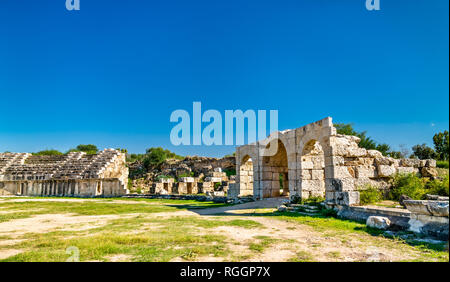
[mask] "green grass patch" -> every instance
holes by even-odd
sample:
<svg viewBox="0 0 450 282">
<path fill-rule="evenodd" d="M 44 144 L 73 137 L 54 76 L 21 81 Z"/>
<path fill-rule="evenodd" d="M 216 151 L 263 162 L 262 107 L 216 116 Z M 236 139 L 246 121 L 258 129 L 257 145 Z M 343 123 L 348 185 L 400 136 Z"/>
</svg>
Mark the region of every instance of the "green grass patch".
<svg viewBox="0 0 450 282">
<path fill-rule="evenodd" d="M 314 261 L 313 259 L 313 255 L 310 253 L 306 251 L 298 251 L 295 257 L 292 258 L 288 261 L 293 262 L 310 262 Z"/>
<path fill-rule="evenodd" d="M 263 252 L 267 247 L 269 247 L 277 241 L 276 239 L 268 236 L 254 236 L 253 238 L 257 240 L 256 242 L 253 242 L 249 244 L 249 249 L 253 251 L 259 252 Z"/>
<path fill-rule="evenodd" d="M 78 215 L 96 215 L 125 214 L 140 213 L 145 214 L 163 212 L 172 212 L 180 210 L 209 208 L 225 206 L 225 204 L 210 202 L 201 202 L 190 200 L 174 200 L 152 199 L 140 199 L 132 200 L 140 203 L 127 204 L 125 203 L 112 203 L 110 202 L 118 199 L 90 199 L 83 201 L 72 201 L 68 202 L 58 201 L 50 201 L 54 198 L 38 198 L 41 199 L 48 199 L 48 201 L 28 201 L 20 202 L 4 201 L 0 202 L 0 207 L 2 211 L 13 210 L 20 210 L 20 212 L 16 212 L 0 214 L 0 222 L 4 222 L 10 220 L 29 217 L 33 215 L 42 214 L 72 213 Z M 130 200 L 119 198 L 120 200 L 133 201 Z"/>
</svg>

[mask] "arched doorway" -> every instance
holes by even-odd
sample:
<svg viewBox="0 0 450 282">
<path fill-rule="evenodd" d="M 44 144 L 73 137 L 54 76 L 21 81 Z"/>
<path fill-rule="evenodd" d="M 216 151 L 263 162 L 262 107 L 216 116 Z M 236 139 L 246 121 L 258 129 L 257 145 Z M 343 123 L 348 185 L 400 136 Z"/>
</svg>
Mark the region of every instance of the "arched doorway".
<svg viewBox="0 0 450 282">
<path fill-rule="evenodd" d="M 246 155 L 242 160 L 239 169 L 240 191 L 240 195 L 243 196 L 253 196 L 254 194 L 254 185 L 253 162 L 249 155 Z"/>
<path fill-rule="evenodd" d="M 322 147 L 320 143 L 316 140 L 309 140 L 305 145 L 301 153 L 301 195 L 303 199 L 311 197 L 325 197 L 325 161 L 324 152 Z"/>
<path fill-rule="evenodd" d="M 284 196 L 289 196 L 289 185 L 288 164 L 288 160 L 286 148 L 281 140 L 277 139 L 269 143 L 266 148 L 267 151 L 270 151 L 270 146 L 275 143 L 272 142 L 277 142 L 277 150 L 276 154 L 269 156 L 263 156 L 262 167 L 262 197 L 264 198 Z"/>
</svg>

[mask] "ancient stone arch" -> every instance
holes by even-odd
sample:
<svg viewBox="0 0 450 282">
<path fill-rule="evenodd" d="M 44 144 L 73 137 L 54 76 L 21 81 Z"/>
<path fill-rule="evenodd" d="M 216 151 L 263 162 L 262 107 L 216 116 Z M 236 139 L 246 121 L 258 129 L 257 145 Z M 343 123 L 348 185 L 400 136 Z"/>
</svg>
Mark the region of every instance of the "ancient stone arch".
<svg viewBox="0 0 450 282">
<path fill-rule="evenodd" d="M 287 195 L 291 197 L 298 196 L 305 198 L 316 196 L 325 197 L 327 205 L 352 205 L 359 204 L 359 190 L 367 189 L 368 185 L 382 189 L 389 188 L 389 177 L 396 173 L 421 173 L 425 175 L 434 175 L 436 162 L 432 160 L 396 159 L 384 156 L 377 150 L 367 150 L 358 146 L 360 139 L 357 137 L 337 134 L 336 130 L 333 126 L 331 116 L 321 120 L 293 130 L 286 130 L 273 133 L 265 139 L 254 143 L 238 147 L 236 151 L 236 169 L 237 173 L 236 184 L 229 194 L 234 196 L 242 195 L 242 191 L 248 191 L 246 169 L 240 170 L 251 157 L 253 168 L 253 198 L 258 199 Z M 281 192 L 280 185 L 285 189 Z M 280 184 L 284 181 L 285 185 Z"/>
<path fill-rule="evenodd" d="M 358 147 L 359 138 L 353 136 L 339 135 L 333 126 L 331 117 L 329 117 L 296 129 L 276 132 L 272 134 L 267 138 L 254 143 L 238 147 L 236 151 L 236 167 L 237 174 L 234 195 L 249 194 L 247 161 L 251 158 L 253 167 L 253 198 L 258 199 L 289 195 L 290 197 L 299 196 L 303 198 L 314 196 L 325 197 L 328 204 L 333 205 L 350 205 L 359 203 L 359 195 L 358 190 L 367 183 L 381 185 L 386 185 L 386 171 L 391 174 L 404 169 L 397 164 L 406 162 L 397 162 L 391 158 L 383 157 L 379 151 L 369 150 Z M 385 163 L 393 168 L 385 167 L 380 163 Z"/>
</svg>

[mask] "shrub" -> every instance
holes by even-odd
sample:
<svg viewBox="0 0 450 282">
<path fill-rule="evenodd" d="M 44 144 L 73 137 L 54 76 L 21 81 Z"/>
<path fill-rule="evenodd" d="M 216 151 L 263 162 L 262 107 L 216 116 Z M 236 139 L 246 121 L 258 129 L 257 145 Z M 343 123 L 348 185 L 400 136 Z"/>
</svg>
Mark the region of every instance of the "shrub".
<svg viewBox="0 0 450 282">
<path fill-rule="evenodd" d="M 436 165 L 438 168 L 442 168 L 449 169 L 449 161 L 438 161 L 437 160 Z"/>
<path fill-rule="evenodd" d="M 56 150 L 50 149 L 52 150 L 45 150 L 34 153 L 32 154 L 35 155 L 42 155 L 40 156 L 45 155 L 47 156 L 52 155 L 62 155 L 64 154 Z"/>
<path fill-rule="evenodd" d="M 322 216 L 328 217 L 332 217 L 337 218 L 337 211 L 333 209 L 322 209 L 321 212 Z"/>
<path fill-rule="evenodd" d="M 413 199 L 422 199 L 427 192 L 425 186 L 426 181 L 415 174 L 397 174 L 393 176 L 393 185 L 391 190 L 389 194 L 390 199 L 398 201 L 401 195 L 406 195 Z"/>
<path fill-rule="evenodd" d="M 183 157 L 178 155 L 168 150 L 166 150 L 160 147 L 154 148 L 156 147 L 152 147 L 152 148 L 147 149 L 146 154 L 143 158 L 143 162 L 145 167 L 148 169 L 160 166 L 165 160 L 170 159 L 183 159 Z"/>
<path fill-rule="evenodd" d="M 228 168 L 230 169 L 224 169 L 223 172 L 225 172 L 228 177 L 234 175 L 236 175 L 236 170 L 232 168 Z"/>
<path fill-rule="evenodd" d="M 379 201 L 383 200 L 383 196 L 382 192 L 375 187 L 368 185 L 365 189 L 360 191 L 360 203 L 363 205 L 379 202 Z"/>
<path fill-rule="evenodd" d="M 183 173 L 178 176 L 179 179 L 183 177 L 193 177 L 194 176 L 194 172 L 191 172 L 187 173 Z"/>
<path fill-rule="evenodd" d="M 435 179 L 430 181 L 426 183 L 427 193 L 428 194 L 444 196 L 449 196 L 449 176 L 447 175 L 440 179 Z"/>
</svg>

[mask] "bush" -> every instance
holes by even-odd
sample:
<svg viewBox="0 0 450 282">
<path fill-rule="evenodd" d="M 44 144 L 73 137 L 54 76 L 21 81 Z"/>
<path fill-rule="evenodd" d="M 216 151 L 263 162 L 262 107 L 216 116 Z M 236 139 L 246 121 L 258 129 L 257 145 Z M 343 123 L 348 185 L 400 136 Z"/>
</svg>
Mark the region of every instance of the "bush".
<svg viewBox="0 0 450 282">
<path fill-rule="evenodd" d="M 317 206 L 321 203 L 325 201 L 326 200 L 322 197 L 309 197 L 309 198 L 302 200 L 301 201 L 302 204 L 315 205 Z"/>
<path fill-rule="evenodd" d="M 64 154 L 56 150 L 50 149 L 52 150 L 45 150 L 34 153 L 32 154 L 35 155 L 42 155 L 40 156 L 44 155 L 48 156 L 53 155 L 62 155 Z"/>
<path fill-rule="evenodd" d="M 183 173 L 178 176 L 178 180 L 179 179 L 183 177 L 192 177 L 194 176 L 194 172 L 190 172 L 188 173 Z"/>
<path fill-rule="evenodd" d="M 426 180 L 419 177 L 415 174 L 396 174 L 393 178 L 393 186 L 389 194 L 389 199 L 398 201 L 401 195 L 406 195 L 411 198 L 417 200 L 422 199 L 427 192 L 425 186 Z"/>
<path fill-rule="evenodd" d="M 449 169 L 449 161 L 438 161 L 437 160 L 436 165 L 438 168 L 442 168 Z"/>
<path fill-rule="evenodd" d="M 145 167 L 149 170 L 151 168 L 159 167 L 165 160 L 170 159 L 183 159 L 183 157 L 176 154 L 168 150 L 166 150 L 160 147 L 154 148 L 156 147 L 152 147 L 152 148 L 147 149 L 146 154 L 143 159 L 143 163 Z"/>
<path fill-rule="evenodd" d="M 236 175 L 236 170 L 232 168 L 228 168 L 230 169 L 224 169 L 223 172 L 225 172 L 228 177 L 234 175 Z"/>
<path fill-rule="evenodd" d="M 449 177 L 448 175 L 440 179 L 435 179 L 430 181 L 426 183 L 427 193 L 428 194 L 444 196 L 449 196 Z"/>
<path fill-rule="evenodd" d="M 381 191 L 376 188 L 372 186 L 368 185 L 365 189 L 360 191 L 360 203 L 363 205 L 379 202 L 382 200 L 383 200 L 383 195 Z"/>
</svg>

